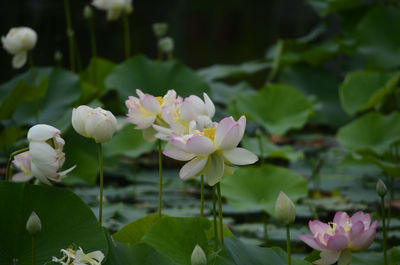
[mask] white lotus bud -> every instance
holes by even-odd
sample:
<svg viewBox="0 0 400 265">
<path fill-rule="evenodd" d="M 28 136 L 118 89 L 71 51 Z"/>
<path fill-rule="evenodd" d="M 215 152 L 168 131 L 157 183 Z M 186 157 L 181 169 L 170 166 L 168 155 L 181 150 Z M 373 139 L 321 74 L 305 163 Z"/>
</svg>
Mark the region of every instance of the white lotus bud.
<svg viewBox="0 0 400 265">
<path fill-rule="evenodd" d="M 160 50 L 164 53 L 168 53 L 173 52 L 174 48 L 174 40 L 170 37 L 165 37 L 161 39 L 160 39 L 158 43 L 158 46 Z"/>
<path fill-rule="evenodd" d="M 85 137 L 92 138 L 98 143 L 106 142 L 110 140 L 117 129 L 117 121 L 113 114 L 109 111 L 103 109 L 99 107 L 95 109 L 83 105 L 73 109 L 72 118 L 72 125 L 76 132 Z"/>
<path fill-rule="evenodd" d="M 191 256 L 191 265 L 207 265 L 207 259 L 206 255 L 201 247 L 197 244 L 194 249 Z"/>
<path fill-rule="evenodd" d="M 296 214 L 295 211 L 295 207 L 293 203 L 290 199 L 285 193 L 281 191 L 277 199 L 275 207 L 275 216 L 277 220 L 286 225 L 289 225 L 294 223 L 295 218 Z"/>
<path fill-rule="evenodd" d="M 41 221 L 40 219 L 35 212 L 32 212 L 26 224 L 26 228 L 28 232 L 31 236 L 35 236 L 39 233 L 41 232 Z"/>
<path fill-rule="evenodd" d="M 11 28 L 7 35 L 2 37 L 2 43 L 5 50 L 14 56 L 12 62 L 12 66 L 15 68 L 20 68 L 26 63 L 27 59 L 27 52 L 32 49 L 33 49 L 37 41 L 37 36 L 36 32 L 32 29 L 28 27 L 14 27 L 16 28 Z"/>
</svg>

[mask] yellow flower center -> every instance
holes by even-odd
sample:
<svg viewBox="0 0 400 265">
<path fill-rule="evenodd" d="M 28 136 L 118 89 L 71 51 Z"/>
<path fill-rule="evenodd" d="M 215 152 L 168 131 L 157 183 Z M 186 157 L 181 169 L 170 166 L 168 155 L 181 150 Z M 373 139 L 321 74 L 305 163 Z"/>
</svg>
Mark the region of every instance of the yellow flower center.
<svg viewBox="0 0 400 265">
<path fill-rule="evenodd" d="M 209 138 L 210 139 L 214 142 L 215 135 L 216 129 L 217 128 L 207 128 L 205 129 L 199 134 Z"/>
<path fill-rule="evenodd" d="M 335 234 L 336 226 L 337 226 L 336 223 L 330 222 L 328 223 L 329 227 L 328 230 L 328 234 L 332 236 Z"/>
<path fill-rule="evenodd" d="M 156 97 L 156 98 L 158 101 L 160 105 L 160 106 L 164 103 L 164 99 L 163 98 L 159 96 L 160 97 Z"/>
</svg>

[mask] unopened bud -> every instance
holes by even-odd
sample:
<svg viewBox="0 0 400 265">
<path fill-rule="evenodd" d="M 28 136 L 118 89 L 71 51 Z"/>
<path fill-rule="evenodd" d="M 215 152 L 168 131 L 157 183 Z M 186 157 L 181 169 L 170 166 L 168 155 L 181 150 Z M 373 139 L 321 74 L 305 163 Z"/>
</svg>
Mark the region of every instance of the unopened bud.
<svg viewBox="0 0 400 265">
<path fill-rule="evenodd" d="M 57 62 L 61 62 L 63 58 L 63 57 L 62 53 L 58 50 L 54 53 L 54 60 Z"/>
<path fill-rule="evenodd" d="M 201 247 L 197 244 L 194 249 L 191 256 L 191 265 L 207 265 L 207 259 L 206 255 Z"/>
<path fill-rule="evenodd" d="M 87 19 L 91 19 L 93 16 L 93 12 L 92 8 L 88 5 L 87 4 L 84 8 L 83 13 L 84 18 Z"/>
<path fill-rule="evenodd" d="M 290 199 L 285 193 L 281 191 L 276 201 L 275 210 L 275 216 L 278 221 L 286 225 L 289 225 L 294 223 L 295 217 L 296 215 L 295 211 L 295 207 L 293 203 Z"/>
<path fill-rule="evenodd" d="M 26 228 L 28 232 L 31 236 L 34 236 L 41 232 L 41 222 L 39 218 L 35 212 L 32 212 L 26 224 Z"/>
<path fill-rule="evenodd" d="M 171 53 L 173 51 L 174 47 L 174 40 L 170 37 L 164 37 L 158 42 L 158 46 L 160 50 L 164 53 Z"/>
<path fill-rule="evenodd" d="M 166 23 L 155 23 L 151 26 L 153 27 L 153 31 L 155 35 L 157 38 L 161 38 L 165 36 L 167 32 L 168 28 L 168 24 Z"/>
<path fill-rule="evenodd" d="M 376 185 L 376 191 L 380 197 L 384 197 L 385 196 L 387 192 L 387 188 L 383 181 L 380 179 L 379 179 Z"/>
</svg>

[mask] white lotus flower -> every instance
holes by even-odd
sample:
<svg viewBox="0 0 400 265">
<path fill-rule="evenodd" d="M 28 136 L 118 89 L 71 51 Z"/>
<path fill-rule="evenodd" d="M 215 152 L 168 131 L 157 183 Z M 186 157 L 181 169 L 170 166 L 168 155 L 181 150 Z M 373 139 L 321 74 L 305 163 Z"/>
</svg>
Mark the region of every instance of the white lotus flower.
<svg viewBox="0 0 400 265">
<path fill-rule="evenodd" d="M 53 256 L 52 258 L 52 262 L 59 263 L 63 265 L 100 265 L 102 262 L 104 258 L 104 254 L 100 251 L 99 250 L 91 252 L 87 254 L 84 253 L 81 247 L 79 247 L 77 251 L 72 248 L 62 249 L 60 251 L 63 255 L 64 256 L 59 259 Z"/>
<path fill-rule="evenodd" d="M 27 136 L 29 143 L 29 153 L 31 157 L 31 168 L 32 174 L 42 182 L 51 186 L 50 180 L 60 182 L 71 171 L 76 167 L 74 166 L 62 172 L 58 172 L 61 168 L 65 161 L 65 153 L 63 153 L 63 148 L 65 141 L 60 136 L 60 131 L 52 126 L 44 124 L 39 124 L 30 128 Z"/>
<path fill-rule="evenodd" d="M 132 4 L 132 0 L 93 0 L 92 5 L 99 9 L 107 11 L 107 20 L 115 20 L 119 18 L 123 12 L 126 12 L 127 14 L 131 13 L 133 9 Z"/>
<path fill-rule="evenodd" d="M 32 29 L 28 27 L 14 27 L 16 28 L 11 28 L 7 35 L 1 39 L 5 50 L 14 56 L 12 60 L 12 66 L 17 69 L 22 67 L 26 63 L 27 59 L 27 52 L 32 49 L 33 49 L 37 41 L 37 36 L 36 32 Z"/>
<path fill-rule="evenodd" d="M 110 140 L 117 129 L 117 121 L 115 117 L 111 112 L 98 107 L 94 109 L 89 107 L 85 105 L 82 105 L 77 108 L 73 108 L 72 119 L 72 125 L 76 132 L 85 137 L 89 138 L 93 138 L 97 143 L 101 143 L 106 142 Z"/>
</svg>

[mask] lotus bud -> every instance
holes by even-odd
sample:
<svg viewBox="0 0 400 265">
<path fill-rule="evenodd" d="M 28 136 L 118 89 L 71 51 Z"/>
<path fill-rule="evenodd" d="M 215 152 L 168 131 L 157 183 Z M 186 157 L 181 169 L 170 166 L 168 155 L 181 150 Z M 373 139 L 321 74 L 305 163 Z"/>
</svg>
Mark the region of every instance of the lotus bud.
<svg viewBox="0 0 400 265">
<path fill-rule="evenodd" d="M 170 37 L 165 37 L 159 40 L 161 41 L 158 42 L 158 46 L 160 50 L 164 53 L 169 53 L 173 52 L 174 48 L 174 40 Z"/>
<path fill-rule="evenodd" d="M 72 118 L 72 125 L 76 132 L 85 137 L 92 138 L 98 143 L 106 142 L 110 140 L 117 129 L 117 121 L 113 114 L 109 111 L 103 109 L 99 107 L 94 109 L 84 105 L 83 105 L 73 109 Z"/>
<path fill-rule="evenodd" d="M 63 55 L 60 50 L 57 50 L 54 54 L 54 60 L 58 63 L 60 63 L 62 61 L 63 57 Z"/>
<path fill-rule="evenodd" d="M 32 212 L 26 224 L 26 228 L 28 232 L 31 236 L 35 236 L 39 233 L 41 232 L 41 222 L 39 218 L 35 212 Z"/>
<path fill-rule="evenodd" d="M 194 249 L 191 256 L 191 265 L 207 265 L 207 259 L 206 255 L 201 247 L 197 244 Z"/>
<path fill-rule="evenodd" d="M 151 26 L 153 27 L 153 31 L 155 35 L 157 38 L 161 38 L 165 36 L 167 32 L 168 28 L 168 24 L 166 23 L 155 23 Z"/>
<path fill-rule="evenodd" d="M 380 197 L 384 197 L 387 193 L 387 188 L 383 181 L 380 179 L 379 179 L 376 185 L 376 191 Z"/>
<path fill-rule="evenodd" d="M 93 16 L 93 12 L 92 8 L 88 5 L 87 4 L 84 8 L 83 13 L 85 19 L 91 19 Z"/>
<path fill-rule="evenodd" d="M 290 199 L 285 193 L 281 191 L 277 199 L 275 207 L 275 216 L 277 220 L 286 225 L 289 225 L 294 223 L 295 217 L 295 207 L 293 203 Z"/>
</svg>

